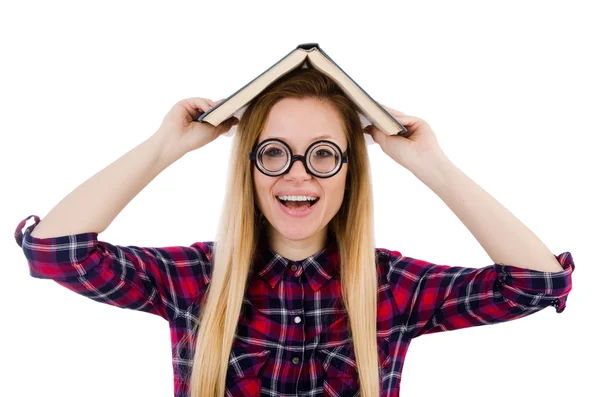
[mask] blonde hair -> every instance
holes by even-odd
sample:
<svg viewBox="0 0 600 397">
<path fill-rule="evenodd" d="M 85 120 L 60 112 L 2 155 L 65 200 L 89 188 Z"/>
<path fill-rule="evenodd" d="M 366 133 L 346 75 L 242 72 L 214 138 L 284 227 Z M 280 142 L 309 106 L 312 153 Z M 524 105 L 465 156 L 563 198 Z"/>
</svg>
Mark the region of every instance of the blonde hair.
<svg viewBox="0 0 600 397">
<path fill-rule="evenodd" d="M 349 333 L 352 337 L 362 397 L 378 397 L 380 385 L 376 327 L 378 281 L 376 269 L 373 224 L 373 204 L 368 154 L 359 117 L 355 106 L 331 79 L 311 68 L 296 70 L 275 82 L 250 103 L 241 118 L 233 139 L 226 189 L 226 200 L 222 209 L 213 251 L 213 268 L 211 281 L 200 308 L 199 320 L 191 334 L 199 324 L 190 379 L 190 397 L 221 397 L 225 395 L 225 386 L 230 354 L 246 290 L 247 281 L 261 232 L 260 213 L 256 205 L 252 173 L 254 166 L 247 157 L 264 127 L 271 108 L 282 98 L 313 98 L 332 105 L 340 115 L 347 140 L 349 157 L 347 179 L 347 190 L 341 207 L 328 226 L 335 236 L 339 247 L 342 300 L 349 317 Z"/>
</svg>

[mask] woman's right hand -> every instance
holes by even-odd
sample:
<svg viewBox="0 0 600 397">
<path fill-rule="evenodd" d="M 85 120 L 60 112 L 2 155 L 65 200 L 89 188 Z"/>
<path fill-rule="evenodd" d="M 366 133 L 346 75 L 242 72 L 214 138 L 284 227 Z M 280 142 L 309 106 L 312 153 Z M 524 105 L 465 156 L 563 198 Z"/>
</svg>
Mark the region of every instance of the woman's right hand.
<svg viewBox="0 0 600 397">
<path fill-rule="evenodd" d="M 175 158 L 179 158 L 189 152 L 200 148 L 211 142 L 222 134 L 227 132 L 240 121 L 236 118 L 232 117 L 215 127 L 205 122 L 198 122 L 197 119 L 202 114 L 218 104 L 222 99 L 216 102 L 206 98 L 193 97 L 181 100 L 174 105 L 164 118 L 162 124 L 154 135 L 161 139 L 166 154 Z"/>
</svg>

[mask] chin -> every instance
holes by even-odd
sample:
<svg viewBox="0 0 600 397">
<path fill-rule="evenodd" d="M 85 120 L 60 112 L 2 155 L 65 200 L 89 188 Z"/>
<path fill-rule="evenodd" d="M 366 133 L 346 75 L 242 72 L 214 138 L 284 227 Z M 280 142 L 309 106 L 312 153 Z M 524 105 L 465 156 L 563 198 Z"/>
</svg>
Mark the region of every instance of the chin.
<svg viewBox="0 0 600 397">
<path fill-rule="evenodd" d="M 286 239 L 295 241 L 298 240 L 303 240 L 308 239 L 313 236 L 317 233 L 318 229 L 314 228 L 300 227 L 295 227 L 292 225 L 290 226 L 286 226 L 279 228 L 275 228 L 278 233 L 282 235 Z"/>
</svg>

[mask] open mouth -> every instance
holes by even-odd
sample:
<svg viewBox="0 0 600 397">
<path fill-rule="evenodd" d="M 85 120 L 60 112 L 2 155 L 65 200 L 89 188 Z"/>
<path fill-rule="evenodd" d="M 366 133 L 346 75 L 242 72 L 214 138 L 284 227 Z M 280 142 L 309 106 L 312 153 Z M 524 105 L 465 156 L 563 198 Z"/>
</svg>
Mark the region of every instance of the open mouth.
<svg viewBox="0 0 600 397">
<path fill-rule="evenodd" d="M 288 208 L 299 210 L 309 208 L 315 205 L 320 199 L 320 197 L 317 197 L 316 200 L 310 201 L 300 201 L 286 200 L 282 200 L 279 198 L 277 198 L 281 204 Z"/>
</svg>

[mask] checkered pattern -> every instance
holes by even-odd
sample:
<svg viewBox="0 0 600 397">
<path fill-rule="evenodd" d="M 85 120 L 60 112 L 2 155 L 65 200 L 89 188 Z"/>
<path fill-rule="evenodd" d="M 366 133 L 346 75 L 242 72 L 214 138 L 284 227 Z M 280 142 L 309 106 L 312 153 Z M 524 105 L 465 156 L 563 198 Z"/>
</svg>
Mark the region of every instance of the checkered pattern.
<svg viewBox="0 0 600 397">
<path fill-rule="evenodd" d="M 264 239 L 259 242 L 249 277 L 249 282 L 231 352 L 226 384 L 227 396 L 357 396 L 359 391 L 357 366 L 348 328 L 348 316 L 342 304 L 338 251 L 334 236 L 329 235 L 326 248 L 302 261 L 289 261 L 270 249 Z M 404 360 L 411 340 L 425 334 L 513 320 L 552 306 L 560 313 L 564 310 L 575 266 L 569 251 L 555 257 L 564 270 L 559 272 L 543 272 L 494 263 L 480 268 L 439 265 L 404 256 L 399 252 L 377 247 L 375 253 L 379 282 L 377 336 L 382 396 L 398 396 Z M 73 291 L 96 301 L 123 308 L 148 312 L 164 318 L 170 325 L 173 357 L 175 397 L 187 397 L 195 336 L 190 332 L 197 322 L 199 305 L 209 285 L 212 268 L 213 242 L 197 242 L 192 245 L 157 248 L 112 245 L 97 239 L 97 233 L 85 233 L 49 238 L 36 238 L 29 235 L 41 219 L 33 214 L 20 222 L 15 232 L 15 239 L 22 248 L 32 277 L 52 280 Z M 22 228 L 32 216 L 35 222 L 22 233 Z"/>
</svg>

